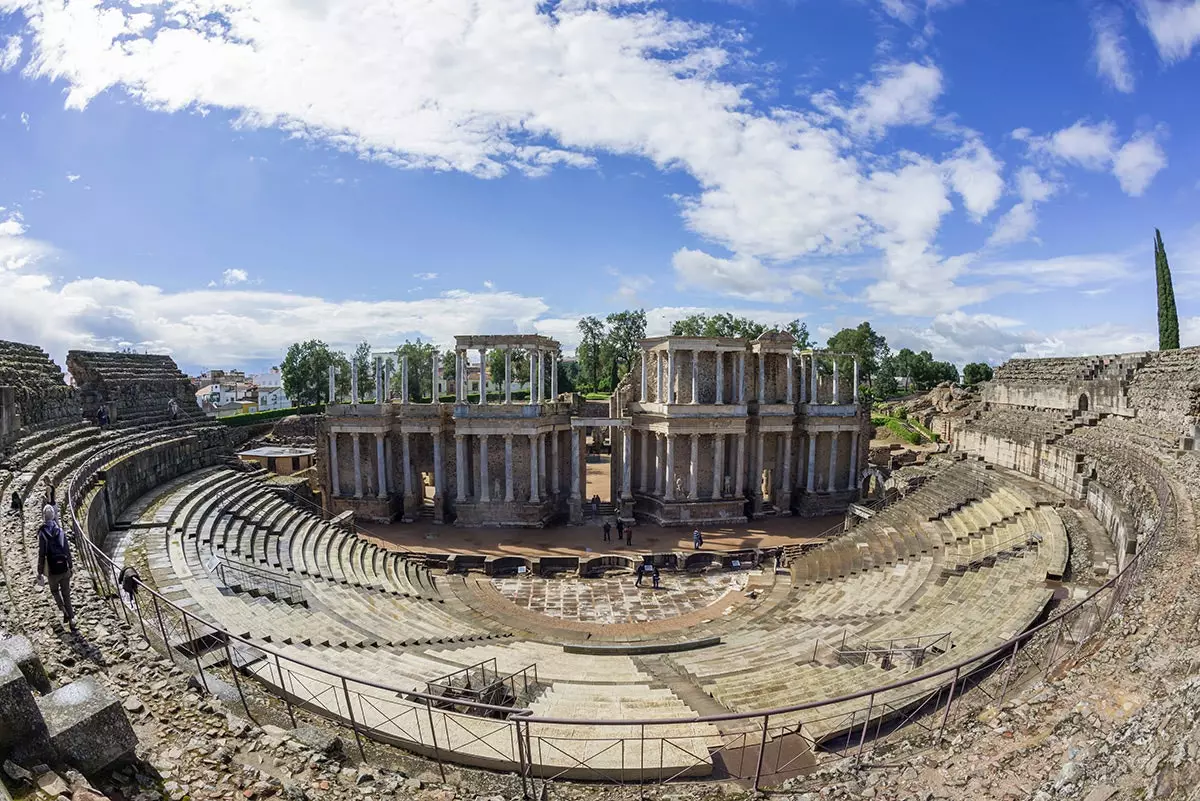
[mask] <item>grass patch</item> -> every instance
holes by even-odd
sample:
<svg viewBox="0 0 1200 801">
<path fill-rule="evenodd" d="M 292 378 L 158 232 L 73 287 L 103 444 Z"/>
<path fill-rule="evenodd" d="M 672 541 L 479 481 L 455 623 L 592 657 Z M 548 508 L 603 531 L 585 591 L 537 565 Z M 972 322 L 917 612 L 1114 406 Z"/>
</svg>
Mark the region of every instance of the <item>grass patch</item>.
<svg viewBox="0 0 1200 801">
<path fill-rule="evenodd" d="M 294 415 L 305 415 L 322 413 L 325 409 L 325 404 L 315 404 L 310 405 L 252 413 L 235 415 L 216 419 L 219 423 L 232 427 L 237 427 L 258 424 L 275 420 Z"/>
</svg>

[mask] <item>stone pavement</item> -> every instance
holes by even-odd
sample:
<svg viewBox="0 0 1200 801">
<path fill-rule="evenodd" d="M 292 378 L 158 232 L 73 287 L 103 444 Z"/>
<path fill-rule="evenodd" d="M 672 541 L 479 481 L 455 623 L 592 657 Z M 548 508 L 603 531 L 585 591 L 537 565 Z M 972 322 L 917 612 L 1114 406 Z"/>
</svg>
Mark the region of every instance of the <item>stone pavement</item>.
<svg viewBox="0 0 1200 801">
<path fill-rule="evenodd" d="M 639 623 L 672 618 L 712 605 L 731 592 L 739 592 L 745 588 L 749 574 L 743 572 L 714 574 L 705 576 L 692 576 L 664 572 L 661 577 L 661 587 L 656 591 L 648 578 L 641 587 L 634 587 L 634 576 L 589 579 L 573 578 L 508 577 L 492 579 L 492 583 L 499 594 L 521 607 L 553 618 L 605 624 Z"/>
</svg>

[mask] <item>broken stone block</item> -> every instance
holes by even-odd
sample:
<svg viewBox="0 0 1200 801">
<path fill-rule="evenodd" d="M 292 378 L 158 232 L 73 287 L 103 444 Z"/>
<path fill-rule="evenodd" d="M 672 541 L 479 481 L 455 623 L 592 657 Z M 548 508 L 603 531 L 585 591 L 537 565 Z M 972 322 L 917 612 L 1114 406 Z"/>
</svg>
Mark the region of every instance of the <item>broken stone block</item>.
<svg viewBox="0 0 1200 801">
<path fill-rule="evenodd" d="M 48 694 L 51 689 L 51 684 L 38 655 L 29 639 L 23 636 L 13 636 L 0 640 L 0 656 L 6 656 L 17 664 L 31 686 L 41 694 Z"/>
<path fill-rule="evenodd" d="M 42 718 L 28 682 L 16 662 L 0 653 L 0 718 L 4 723 L 0 728 L 0 755 L 5 755 L 18 746 L 25 746 L 37 740 L 41 740 L 44 733 Z"/>
<path fill-rule="evenodd" d="M 133 752 L 137 744 L 137 739 L 122 707 L 120 700 L 91 677 L 86 677 L 63 687 L 38 700 L 48 731 L 51 744 L 61 759 L 86 775 L 93 774 Z"/>
<path fill-rule="evenodd" d="M 311 726 L 302 726 L 290 732 L 291 737 L 306 746 L 325 755 L 332 755 L 342 752 L 342 742 L 338 736 L 324 730 Z"/>
</svg>

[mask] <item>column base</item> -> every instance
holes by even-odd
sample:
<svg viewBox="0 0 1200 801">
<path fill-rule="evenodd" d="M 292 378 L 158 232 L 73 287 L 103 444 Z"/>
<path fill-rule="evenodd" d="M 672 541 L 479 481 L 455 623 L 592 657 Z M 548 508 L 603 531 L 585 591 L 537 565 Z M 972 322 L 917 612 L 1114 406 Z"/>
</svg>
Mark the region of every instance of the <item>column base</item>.
<svg viewBox="0 0 1200 801">
<path fill-rule="evenodd" d="M 437 524 L 444 524 L 445 522 L 444 498 L 439 494 L 435 494 L 433 501 L 434 522 Z"/>
<path fill-rule="evenodd" d="M 415 495 L 409 494 L 405 494 L 402 499 L 402 510 L 401 521 L 405 523 L 411 523 L 415 522 L 419 519 L 420 511 L 420 505 Z"/>
<path fill-rule="evenodd" d="M 582 498 L 570 498 L 568 502 L 569 522 L 572 525 L 584 525 L 584 518 Z"/>
</svg>

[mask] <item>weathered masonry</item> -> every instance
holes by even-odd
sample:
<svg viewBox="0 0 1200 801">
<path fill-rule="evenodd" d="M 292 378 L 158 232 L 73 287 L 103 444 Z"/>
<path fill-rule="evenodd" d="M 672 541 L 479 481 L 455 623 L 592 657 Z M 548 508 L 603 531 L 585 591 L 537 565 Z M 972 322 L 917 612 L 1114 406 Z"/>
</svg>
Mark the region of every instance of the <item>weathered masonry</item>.
<svg viewBox="0 0 1200 801">
<path fill-rule="evenodd" d="M 772 331 L 756 339 L 667 337 L 644 340 L 641 358 L 612 397 L 607 419 L 582 415 L 583 399 L 557 391 L 558 342 L 538 335 L 457 336 L 455 401 L 418 403 L 408 397 L 408 359 L 401 362 L 400 394 L 364 403 L 352 384 L 350 403 L 329 405 L 324 423 L 321 459 L 327 506 L 335 514 L 350 510 L 367 519 L 413 521 L 422 518 L 471 526 L 543 526 L 563 518 L 582 523 L 586 501 L 586 431 L 607 427 L 612 434 L 611 500 L 620 517 L 668 525 L 736 521 L 776 514 L 818 514 L 842 510 L 857 494 L 859 468 L 866 465 L 869 416 L 858 404 L 858 364 L 852 355 L 797 349 L 791 336 Z M 500 397 L 469 399 L 463 378 L 474 355 L 486 367 L 490 351 L 504 352 L 504 373 Z M 527 399 L 513 399 L 513 361 L 527 360 L 532 389 Z M 388 371 L 377 365 L 378 383 L 390 387 Z M 440 356 L 433 357 L 433 384 L 439 379 Z"/>
</svg>

